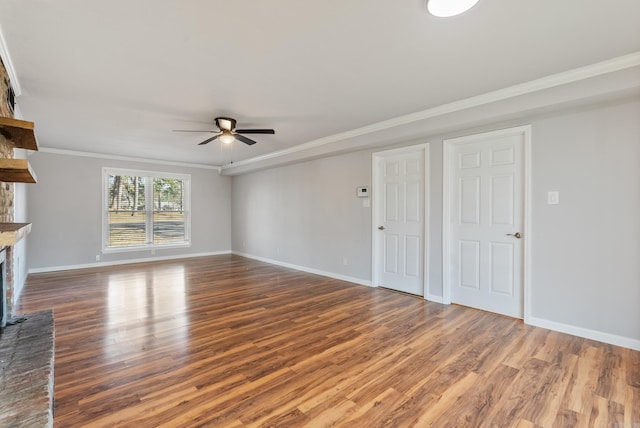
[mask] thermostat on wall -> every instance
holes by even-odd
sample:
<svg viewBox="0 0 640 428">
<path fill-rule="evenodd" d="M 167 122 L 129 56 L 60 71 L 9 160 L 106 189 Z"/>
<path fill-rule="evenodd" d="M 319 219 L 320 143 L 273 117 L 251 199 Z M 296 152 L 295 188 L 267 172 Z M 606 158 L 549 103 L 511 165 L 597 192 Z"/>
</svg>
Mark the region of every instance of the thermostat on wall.
<svg viewBox="0 0 640 428">
<path fill-rule="evenodd" d="M 357 190 L 357 197 L 368 197 L 369 195 L 368 191 L 368 187 L 358 187 Z"/>
</svg>

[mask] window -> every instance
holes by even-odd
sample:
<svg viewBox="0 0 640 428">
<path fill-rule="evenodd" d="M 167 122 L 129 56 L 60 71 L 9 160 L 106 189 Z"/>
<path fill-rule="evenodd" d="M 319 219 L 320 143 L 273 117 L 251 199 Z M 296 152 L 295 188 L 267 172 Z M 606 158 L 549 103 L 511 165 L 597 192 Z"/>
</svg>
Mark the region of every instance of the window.
<svg viewBox="0 0 640 428">
<path fill-rule="evenodd" d="M 189 201 L 190 175 L 103 168 L 103 251 L 136 250 L 150 248 L 161 248 L 185 246 L 190 245 L 190 210 Z"/>
</svg>

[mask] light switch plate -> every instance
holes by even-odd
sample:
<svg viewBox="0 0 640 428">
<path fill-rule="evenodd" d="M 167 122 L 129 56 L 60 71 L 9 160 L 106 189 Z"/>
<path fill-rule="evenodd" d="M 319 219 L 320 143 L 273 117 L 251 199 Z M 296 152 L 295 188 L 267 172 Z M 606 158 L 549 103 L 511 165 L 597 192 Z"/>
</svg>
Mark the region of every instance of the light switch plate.
<svg viewBox="0 0 640 428">
<path fill-rule="evenodd" d="M 548 205 L 554 205 L 559 204 L 559 191 L 549 191 L 548 194 L 548 202 L 547 200 Z"/>
</svg>

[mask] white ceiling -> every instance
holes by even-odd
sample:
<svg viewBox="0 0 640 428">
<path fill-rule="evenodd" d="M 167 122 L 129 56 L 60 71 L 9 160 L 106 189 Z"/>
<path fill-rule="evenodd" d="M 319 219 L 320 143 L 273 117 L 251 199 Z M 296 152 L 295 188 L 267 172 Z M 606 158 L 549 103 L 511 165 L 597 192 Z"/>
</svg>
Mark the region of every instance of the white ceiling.
<svg viewBox="0 0 640 428">
<path fill-rule="evenodd" d="M 291 148 L 386 121 L 610 59 L 640 52 L 640 0 L 481 0 L 469 13 L 451 19 L 435 18 L 426 13 L 425 0 L 328 0 L 315 3 L 297 0 L 248 1 L 188 0 L 87 1 L 83 0 L 1 0 L 0 5 L 0 28 L 21 88 L 18 102 L 23 118 L 36 122 L 36 130 L 41 147 L 209 165 L 250 162 Z M 201 147 L 196 144 L 212 134 L 174 133 L 173 129 L 212 129 L 214 116 L 236 117 L 239 128 L 275 128 L 276 135 L 253 135 L 259 143 L 250 147 L 238 142 L 229 147 L 216 142 Z"/>
</svg>

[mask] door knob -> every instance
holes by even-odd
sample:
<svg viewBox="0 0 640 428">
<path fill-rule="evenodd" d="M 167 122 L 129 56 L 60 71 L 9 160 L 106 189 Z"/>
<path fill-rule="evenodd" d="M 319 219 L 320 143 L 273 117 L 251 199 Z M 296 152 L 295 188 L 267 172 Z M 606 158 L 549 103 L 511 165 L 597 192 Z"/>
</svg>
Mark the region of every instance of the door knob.
<svg viewBox="0 0 640 428">
<path fill-rule="evenodd" d="M 521 237 L 521 234 L 518 232 L 517 232 L 513 234 L 506 234 L 506 236 L 512 236 L 518 239 L 522 238 Z"/>
<path fill-rule="evenodd" d="M 384 230 L 385 228 L 385 227 L 381 225 L 381 226 L 378 227 L 379 230 Z"/>
</svg>

